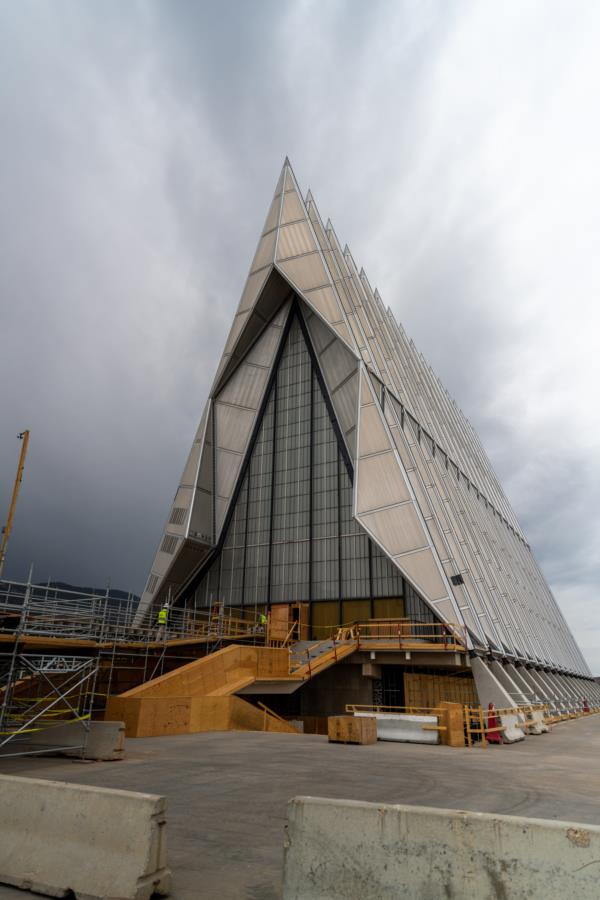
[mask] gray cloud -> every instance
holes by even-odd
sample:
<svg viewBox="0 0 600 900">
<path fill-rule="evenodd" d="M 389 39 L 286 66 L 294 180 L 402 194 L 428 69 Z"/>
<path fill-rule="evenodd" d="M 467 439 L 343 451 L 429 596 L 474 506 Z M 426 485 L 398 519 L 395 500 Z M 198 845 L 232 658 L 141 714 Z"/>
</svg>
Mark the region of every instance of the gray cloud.
<svg viewBox="0 0 600 900">
<path fill-rule="evenodd" d="M 597 351 L 597 206 L 600 129 L 594 117 L 599 11 L 593 2 L 578 4 L 576 16 L 560 2 L 496 8 L 473 4 L 297 3 L 135 3 L 17 2 L 0 8 L 0 113 L 2 118 L 0 256 L 2 419 L 0 446 L 0 509 L 6 508 L 18 447 L 12 436 L 25 427 L 33 429 L 31 451 L 7 567 L 9 577 L 23 578 L 31 560 L 37 575 L 140 590 L 207 393 L 284 155 L 289 153 L 302 186 L 312 188 L 323 216 L 331 215 L 337 230 L 478 430 L 590 664 L 600 669 L 598 587 L 598 428 L 594 388 L 600 374 Z"/>
</svg>

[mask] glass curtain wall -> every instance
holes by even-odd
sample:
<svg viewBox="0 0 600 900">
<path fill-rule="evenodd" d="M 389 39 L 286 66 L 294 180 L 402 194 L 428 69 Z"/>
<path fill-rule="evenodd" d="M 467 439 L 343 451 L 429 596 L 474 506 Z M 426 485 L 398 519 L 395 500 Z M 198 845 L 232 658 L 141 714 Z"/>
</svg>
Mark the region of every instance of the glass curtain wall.
<svg viewBox="0 0 600 900">
<path fill-rule="evenodd" d="M 270 604 L 314 601 L 332 606 L 326 621 L 342 622 L 357 618 L 359 607 L 364 617 L 398 615 L 398 606 L 374 605 L 376 598 L 403 598 L 403 581 L 401 575 L 352 517 L 352 482 L 301 324 L 296 312 L 292 320 L 262 418 L 220 551 L 187 601 L 199 609 L 221 602 L 228 606 L 261 608 Z M 411 591 L 411 615 L 427 621 L 434 619 L 423 601 Z M 368 600 L 368 606 L 355 603 Z"/>
</svg>

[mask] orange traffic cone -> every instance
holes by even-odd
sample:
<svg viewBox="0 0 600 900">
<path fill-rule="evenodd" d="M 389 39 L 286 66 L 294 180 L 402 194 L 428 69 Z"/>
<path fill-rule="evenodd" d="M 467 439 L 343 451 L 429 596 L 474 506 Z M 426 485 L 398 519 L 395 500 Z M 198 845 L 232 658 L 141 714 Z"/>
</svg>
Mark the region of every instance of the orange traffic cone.
<svg viewBox="0 0 600 900">
<path fill-rule="evenodd" d="M 489 730 L 486 730 L 485 736 L 488 743 L 495 743 L 502 744 L 502 737 L 501 732 L 493 730 L 500 725 L 499 717 L 496 716 L 494 704 L 490 702 L 488 705 L 488 709 L 487 726 Z"/>
</svg>

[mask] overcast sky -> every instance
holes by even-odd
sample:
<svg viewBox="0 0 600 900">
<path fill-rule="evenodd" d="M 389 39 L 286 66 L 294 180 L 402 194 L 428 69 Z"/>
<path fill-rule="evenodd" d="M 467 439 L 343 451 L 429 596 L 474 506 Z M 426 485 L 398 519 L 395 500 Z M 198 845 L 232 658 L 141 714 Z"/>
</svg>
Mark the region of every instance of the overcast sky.
<svg viewBox="0 0 600 900">
<path fill-rule="evenodd" d="M 322 215 L 331 217 L 339 235 L 475 425 L 592 670 L 600 673 L 600 425 L 598 416 L 600 235 L 600 6 L 595 0 L 571 2 L 304 2 L 110 2 L 5 0 L 0 6 L 0 405 L 0 517 L 5 515 L 19 449 L 16 432 L 31 428 L 30 454 L 4 575 L 23 580 L 32 561 L 35 576 L 141 592 L 223 345 L 284 156 L 289 155 L 302 188 L 312 188 Z"/>
</svg>

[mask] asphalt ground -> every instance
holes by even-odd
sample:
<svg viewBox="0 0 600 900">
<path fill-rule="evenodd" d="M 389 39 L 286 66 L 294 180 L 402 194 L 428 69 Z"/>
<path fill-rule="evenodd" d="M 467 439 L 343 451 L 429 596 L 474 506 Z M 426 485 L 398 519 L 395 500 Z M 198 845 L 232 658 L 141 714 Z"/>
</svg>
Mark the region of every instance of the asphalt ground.
<svg viewBox="0 0 600 900">
<path fill-rule="evenodd" d="M 168 797 L 168 853 L 174 881 L 173 900 L 280 900 L 282 861 L 287 801 L 294 796 L 304 795 L 460 809 L 596 824 L 600 823 L 600 715 L 559 724 L 548 734 L 528 737 L 519 744 L 468 749 L 383 742 L 368 746 L 330 744 L 323 736 L 241 732 L 215 733 L 128 740 L 124 761 L 87 763 L 57 758 L 35 757 L 0 760 L 0 772 L 160 794 Z M 28 900 L 36 895 L 0 885 L 0 900 Z"/>
</svg>

